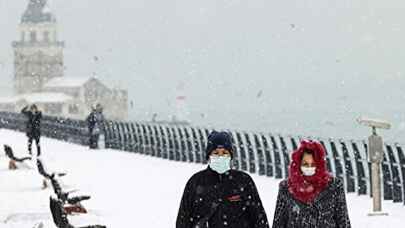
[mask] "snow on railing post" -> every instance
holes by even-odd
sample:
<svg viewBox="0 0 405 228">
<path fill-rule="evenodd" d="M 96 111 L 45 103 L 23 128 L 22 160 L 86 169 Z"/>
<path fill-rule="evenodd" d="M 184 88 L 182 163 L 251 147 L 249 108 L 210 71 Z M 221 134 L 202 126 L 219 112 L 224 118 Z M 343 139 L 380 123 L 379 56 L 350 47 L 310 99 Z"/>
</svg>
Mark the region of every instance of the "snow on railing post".
<svg viewBox="0 0 405 228">
<path fill-rule="evenodd" d="M 272 144 L 272 149 L 274 157 L 275 175 L 276 178 L 279 179 L 283 178 L 283 168 L 281 158 L 282 158 L 281 154 L 281 150 L 280 150 L 275 138 L 273 135 L 270 135 L 270 137 Z"/>
<path fill-rule="evenodd" d="M 114 143 L 114 149 L 119 150 L 121 147 L 121 138 L 119 126 L 119 123 L 115 121 L 113 121 L 113 125 L 114 137 L 115 138 Z"/>
<path fill-rule="evenodd" d="M 173 125 L 171 128 L 172 136 L 173 140 L 174 152 L 174 160 L 176 161 L 180 161 L 181 159 L 181 152 L 180 148 L 179 137 L 176 125 Z"/>
<path fill-rule="evenodd" d="M 133 123 L 129 122 L 126 125 L 127 130 L 129 139 L 128 146 L 128 151 L 133 152 L 135 152 L 136 138 L 136 133 L 134 132 Z"/>
<path fill-rule="evenodd" d="M 392 174 L 389 163 L 388 159 L 388 155 L 386 154 L 386 150 L 383 149 L 383 159 L 381 164 L 382 166 L 382 172 L 383 180 L 382 178 L 383 186 L 383 199 L 386 200 L 393 200 L 393 185 L 392 178 L 393 180 Z"/>
<path fill-rule="evenodd" d="M 394 155 L 393 149 L 392 149 L 391 145 L 386 144 L 385 146 L 387 155 L 388 155 L 387 158 L 389 162 L 389 166 L 392 179 L 392 200 L 395 202 L 402 202 L 402 197 L 401 182 L 401 178 L 399 170 L 400 169 L 398 160 Z"/>
<path fill-rule="evenodd" d="M 166 132 L 168 140 L 168 156 L 169 160 L 175 160 L 174 147 L 174 143 L 172 131 L 170 126 L 166 126 L 165 129 L 166 127 Z"/>
<path fill-rule="evenodd" d="M 103 120 L 103 124 L 102 124 L 104 129 L 105 137 L 105 147 L 107 148 L 111 148 L 111 139 L 110 128 L 109 121 Z"/>
<path fill-rule="evenodd" d="M 329 141 L 331 149 L 331 154 L 333 158 L 334 161 L 335 173 L 334 173 L 337 178 L 341 178 L 345 184 L 345 188 L 347 186 L 346 181 L 344 174 L 343 161 L 342 157 L 338 152 L 336 145 L 333 139 L 329 139 Z"/>
<path fill-rule="evenodd" d="M 122 122 L 120 122 L 119 127 L 120 125 L 120 130 L 122 137 L 121 136 L 122 142 L 122 147 L 121 145 L 122 150 L 127 151 L 129 151 L 129 147 L 130 141 L 129 134 L 127 130 L 126 123 Z"/>
<path fill-rule="evenodd" d="M 340 143 L 342 152 L 344 168 L 344 172 L 346 180 L 347 186 L 347 192 L 355 192 L 356 186 L 355 174 L 353 169 L 353 165 L 352 163 L 353 159 L 351 159 L 349 151 L 347 146 L 344 140 L 340 139 L 339 141 Z"/>
<path fill-rule="evenodd" d="M 112 149 L 116 149 L 117 147 L 117 136 L 115 126 L 115 122 L 111 121 L 110 124 L 110 136 L 111 134 L 110 147 Z"/>
<path fill-rule="evenodd" d="M 207 162 L 206 155 L 206 144 L 207 146 L 205 139 L 205 133 L 201 128 L 197 128 L 197 130 L 199 138 L 198 140 L 199 140 L 201 150 L 200 152 L 202 160 L 203 165 L 204 164 L 207 164 L 208 160 Z"/>
<path fill-rule="evenodd" d="M 134 140 L 134 136 L 132 131 L 131 130 L 131 123 L 124 123 L 125 130 L 127 139 L 126 146 L 126 150 L 132 152 L 133 150 Z"/>
<path fill-rule="evenodd" d="M 194 150 L 195 158 L 195 162 L 199 163 L 203 163 L 202 162 L 201 150 L 199 142 L 197 135 L 197 132 L 195 128 L 193 127 L 191 128 L 192 138 L 193 142 L 192 142 Z"/>
<path fill-rule="evenodd" d="M 257 157 L 256 156 L 258 167 L 258 174 L 261 175 L 265 175 L 266 173 L 266 161 L 264 151 L 264 147 L 259 134 L 254 133 L 253 135 L 254 141 L 254 145 L 253 147 L 256 153 Z"/>
<path fill-rule="evenodd" d="M 401 180 L 400 178 L 402 185 L 402 197 L 404 205 L 405 205 L 405 155 L 403 151 L 401 146 L 398 144 L 395 145 L 398 159 L 400 167 L 400 172 Z"/>
<path fill-rule="evenodd" d="M 257 154 L 253 152 L 255 152 L 255 151 L 251 142 L 250 135 L 250 134 L 245 132 L 244 134 L 243 134 L 246 141 L 247 152 L 249 164 L 249 172 L 252 173 L 256 173 L 256 169 L 257 163 L 256 164 L 257 158 Z"/>
<path fill-rule="evenodd" d="M 137 153 L 141 153 L 142 155 L 143 151 L 143 143 L 144 143 L 141 129 L 140 124 L 141 123 L 136 123 L 135 126 L 135 130 L 137 137 L 137 141 L 136 148 L 135 152 Z"/>
<path fill-rule="evenodd" d="M 334 167 L 334 163 L 332 163 L 333 157 L 331 154 L 331 150 L 329 149 L 328 148 L 328 144 L 325 144 L 324 140 L 322 139 L 318 139 L 318 140 L 324 148 L 326 153 L 326 158 L 327 168 L 329 172 L 334 173 L 335 168 Z"/>
<path fill-rule="evenodd" d="M 351 140 L 351 144 L 353 152 L 356 169 L 357 185 L 357 191 L 358 195 L 366 195 L 367 193 L 367 185 L 368 179 L 366 179 L 366 172 L 365 167 L 367 167 L 367 161 L 366 157 L 361 154 L 357 145 L 355 141 Z"/>
<path fill-rule="evenodd" d="M 199 134 L 198 133 L 199 137 L 199 141 L 201 146 L 200 148 L 201 148 L 200 154 L 201 153 L 202 162 L 203 164 L 207 164 L 208 161 L 207 160 L 205 156 L 205 150 L 207 143 L 207 138 L 206 131 L 201 129 L 202 128 L 198 128 L 198 130 L 197 130 Z"/>
<path fill-rule="evenodd" d="M 264 134 L 262 132 L 259 137 L 260 137 L 259 140 L 261 140 L 263 148 L 264 156 L 265 174 L 266 176 L 273 177 L 274 175 L 274 169 L 273 158 L 271 155 L 271 150 L 269 144 L 270 139 Z"/>
<path fill-rule="evenodd" d="M 233 167 L 238 170 L 241 170 L 241 159 L 240 150 L 238 146 L 237 140 L 236 133 L 235 131 L 228 131 L 228 132 L 232 137 L 232 142 L 234 151 L 233 154 Z"/>
<path fill-rule="evenodd" d="M 190 133 L 190 128 L 187 126 L 185 126 L 184 129 L 185 138 L 187 146 L 188 152 L 188 162 L 196 162 L 195 159 L 195 153 L 193 145 L 193 140 Z"/>
<path fill-rule="evenodd" d="M 157 156 L 157 152 L 156 145 L 157 145 L 156 140 L 157 142 L 156 136 L 156 132 L 154 130 L 153 126 L 150 125 L 152 124 L 148 124 L 148 126 L 147 126 L 150 136 L 151 153 L 151 155 L 155 157 Z"/>
<path fill-rule="evenodd" d="M 182 126 L 178 126 L 177 129 L 180 143 L 181 151 L 181 161 L 185 162 L 188 161 L 188 155 L 187 140 L 185 136 L 185 130 Z"/>
<path fill-rule="evenodd" d="M 160 131 L 157 125 L 155 124 L 153 124 L 152 128 L 153 128 L 155 135 L 155 143 L 156 151 L 156 155 L 158 158 L 162 158 L 162 136 Z"/>
<path fill-rule="evenodd" d="M 143 128 L 143 124 L 139 123 L 137 126 L 138 132 L 140 136 L 139 153 L 144 154 L 146 153 L 146 139 L 145 132 Z"/>
<path fill-rule="evenodd" d="M 284 178 L 286 178 L 288 177 L 288 173 L 290 161 L 290 156 L 289 151 L 286 144 L 283 136 L 282 135 L 278 135 L 278 137 L 280 144 L 280 154 L 282 159 L 281 161 L 282 167 L 284 171 Z"/>
<path fill-rule="evenodd" d="M 246 171 L 248 170 L 247 157 L 245 148 L 243 140 L 241 136 L 242 133 L 238 132 L 236 132 L 236 148 L 238 149 L 240 156 L 241 167 L 240 165 L 241 170 Z"/>
<path fill-rule="evenodd" d="M 161 146 L 162 156 L 164 159 L 168 159 L 168 145 L 167 147 L 168 143 L 167 141 L 166 132 L 164 126 L 160 125 L 159 127 L 159 131 L 161 136 Z"/>
<path fill-rule="evenodd" d="M 150 156 L 153 156 L 152 143 L 152 134 L 150 130 L 151 130 L 148 123 L 145 123 L 144 126 L 145 135 L 146 139 L 146 154 Z"/>
<path fill-rule="evenodd" d="M 138 139 L 138 135 L 135 125 L 135 123 L 130 123 L 129 128 L 131 136 L 132 141 L 131 139 L 130 151 L 133 152 L 137 153 L 138 152 L 137 150 L 137 146 L 139 142 Z"/>
</svg>

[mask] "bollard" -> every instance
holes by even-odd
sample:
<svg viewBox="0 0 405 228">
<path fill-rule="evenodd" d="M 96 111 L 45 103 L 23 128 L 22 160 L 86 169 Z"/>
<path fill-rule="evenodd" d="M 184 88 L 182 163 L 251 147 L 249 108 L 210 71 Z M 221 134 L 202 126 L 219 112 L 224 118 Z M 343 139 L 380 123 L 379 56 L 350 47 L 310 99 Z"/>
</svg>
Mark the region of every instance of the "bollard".
<svg viewBox="0 0 405 228">
<path fill-rule="evenodd" d="M 373 212 L 368 214 L 370 216 L 386 216 L 389 214 L 382 211 L 381 186 L 381 164 L 383 160 L 384 156 L 383 145 L 383 140 L 381 136 L 377 135 L 377 128 L 384 129 L 390 129 L 391 125 L 385 121 L 377 120 L 373 119 L 359 118 L 358 123 L 372 128 L 372 135 L 368 137 L 369 155 L 369 160 L 371 163 L 371 185 L 373 200 Z"/>
</svg>

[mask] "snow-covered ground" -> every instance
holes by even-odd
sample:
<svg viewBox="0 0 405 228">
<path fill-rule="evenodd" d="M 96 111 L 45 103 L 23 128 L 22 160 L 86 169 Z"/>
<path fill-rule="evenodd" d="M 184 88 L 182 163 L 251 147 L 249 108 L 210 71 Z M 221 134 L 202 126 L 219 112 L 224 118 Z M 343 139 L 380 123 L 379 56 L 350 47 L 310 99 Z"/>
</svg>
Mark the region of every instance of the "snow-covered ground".
<svg viewBox="0 0 405 228">
<path fill-rule="evenodd" d="M 91 151 L 85 147 L 70 144 L 51 139 L 42 138 L 43 159 L 49 169 L 59 171 L 67 171 L 68 175 L 62 178 L 67 188 L 80 190 L 84 194 L 91 194 L 92 198 L 83 204 L 91 211 L 89 215 L 74 216 L 68 217 L 74 225 L 101 224 L 116 228 L 132 227 L 153 228 L 175 227 L 175 221 L 181 196 L 186 182 L 191 175 L 205 167 L 199 164 L 191 164 L 171 161 L 135 154 L 110 150 Z M 41 178 L 35 169 L 23 169 L 11 172 L 7 168 L 7 159 L 1 150 L 0 155 L 0 228 L 31 228 L 39 222 L 43 222 L 46 228 L 55 227 L 51 220 L 49 208 L 49 198 L 51 189 L 41 190 Z M 358 228 L 402 227 L 405 222 L 405 206 L 384 201 L 384 210 L 390 214 L 386 217 L 368 217 L 367 213 L 371 210 L 371 199 L 365 196 L 360 197 L 353 194 L 348 194 L 349 211 L 353 227 Z M 279 180 L 254 175 L 253 177 L 257 185 L 270 222 L 273 216 Z M 17 155 L 26 155 L 26 139 L 24 134 L 6 130 L 0 130 L 0 144 L 8 144 L 13 147 Z"/>
</svg>

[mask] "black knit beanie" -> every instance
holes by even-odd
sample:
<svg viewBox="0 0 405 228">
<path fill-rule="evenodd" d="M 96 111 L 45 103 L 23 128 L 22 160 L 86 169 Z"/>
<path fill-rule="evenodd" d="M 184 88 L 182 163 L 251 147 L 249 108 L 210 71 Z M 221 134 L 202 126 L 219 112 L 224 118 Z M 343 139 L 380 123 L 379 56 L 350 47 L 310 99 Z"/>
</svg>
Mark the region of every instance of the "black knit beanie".
<svg viewBox="0 0 405 228">
<path fill-rule="evenodd" d="M 210 155 L 212 151 L 218 148 L 223 148 L 227 150 L 231 153 L 231 157 L 233 158 L 233 149 L 231 135 L 228 133 L 223 131 L 221 132 L 214 131 L 210 133 L 208 137 L 208 141 L 206 149 L 206 159 L 208 160 Z"/>
</svg>

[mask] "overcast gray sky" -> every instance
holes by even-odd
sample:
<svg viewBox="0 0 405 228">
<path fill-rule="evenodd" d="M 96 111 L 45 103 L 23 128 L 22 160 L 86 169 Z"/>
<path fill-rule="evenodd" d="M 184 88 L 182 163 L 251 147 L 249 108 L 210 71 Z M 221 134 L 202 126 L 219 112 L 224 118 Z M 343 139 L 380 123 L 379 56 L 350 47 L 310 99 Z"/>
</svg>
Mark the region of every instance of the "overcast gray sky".
<svg viewBox="0 0 405 228">
<path fill-rule="evenodd" d="M 149 119 L 155 111 L 162 120 L 175 111 L 174 102 L 177 86 L 184 82 L 190 118 L 195 124 L 306 135 L 352 137 L 358 138 L 369 133 L 367 129 L 357 126 L 354 120 L 357 116 L 362 115 L 388 119 L 394 123 L 394 128 L 384 134 L 394 141 L 405 141 L 405 73 L 404 69 L 405 51 L 405 0 L 382 1 L 378 0 L 313 0 L 309 1 L 295 0 L 274 1 L 270 0 L 60 0 L 52 0 L 49 5 L 59 21 L 59 37 L 66 42 L 65 57 L 66 77 L 86 77 L 95 72 L 108 84 L 126 86 L 135 105 L 130 116 L 135 119 Z M 13 56 L 11 42 L 18 37 L 17 28 L 21 16 L 27 5 L 28 0 L 0 0 L 0 85 L 3 93 L 10 92 L 13 70 Z M 99 56 L 99 62 L 95 64 L 92 56 Z"/>
</svg>

